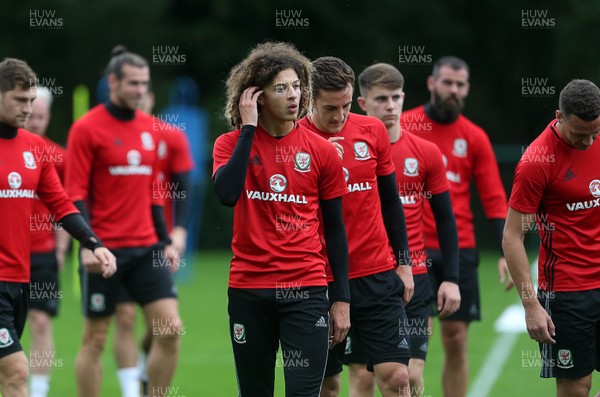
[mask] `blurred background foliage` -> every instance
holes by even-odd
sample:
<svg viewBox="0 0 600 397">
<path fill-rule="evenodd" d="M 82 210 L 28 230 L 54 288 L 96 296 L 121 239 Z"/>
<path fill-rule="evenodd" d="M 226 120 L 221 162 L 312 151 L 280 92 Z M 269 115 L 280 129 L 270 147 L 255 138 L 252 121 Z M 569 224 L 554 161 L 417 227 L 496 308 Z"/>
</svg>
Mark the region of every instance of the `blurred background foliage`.
<svg viewBox="0 0 600 397">
<path fill-rule="evenodd" d="M 168 87 L 178 75 L 191 75 L 200 85 L 200 105 L 210 115 L 209 152 L 215 138 L 228 129 L 221 116 L 224 100 L 224 81 L 230 68 L 243 58 L 255 44 L 269 40 L 291 41 L 310 58 L 328 55 L 341 57 L 358 72 L 374 62 L 387 62 L 399 67 L 406 80 L 405 110 L 428 100 L 425 81 L 431 70 L 431 64 L 408 65 L 399 63 L 399 46 L 419 47 L 434 59 L 452 53 L 464 58 L 471 65 L 471 91 L 464 113 L 488 132 L 498 156 L 506 189 L 510 190 L 515 163 L 521 154 L 521 147 L 531 142 L 553 117 L 561 87 L 574 78 L 586 78 L 598 83 L 600 79 L 600 48 L 593 39 L 600 17 L 600 2 L 581 0 L 548 3 L 543 1 L 503 2 L 492 0 L 466 1 L 416 1 L 396 0 L 362 1 L 282 0 L 267 2 L 244 0 L 155 0 L 105 1 L 43 0 L 21 2 L 4 0 L 0 5 L 3 21 L 1 27 L 0 56 L 25 59 L 40 77 L 51 79 L 64 91 L 55 101 L 49 135 L 63 144 L 72 120 L 72 92 L 76 85 L 85 84 L 90 90 L 90 106 L 94 105 L 96 85 L 115 45 L 122 44 L 149 59 L 158 110 L 168 104 Z M 231 237 L 231 210 L 218 205 L 214 197 L 208 182 L 200 244 L 201 249 L 228 247 Z M 162 46 L 176 46 L 186 59 L 183 64 L 169 65 L 152 63 L 153 49 Z M 523 96 L 523 78 L 545 79 L 545 88 L 554 87 L 554 94 L 546 96 Z M 296 28 L 278 26 L 278 13 L 291 11 L 308 22 Z M 482 216 L 477 216 L 479 244 L 492 248 L 491 235 Z M 31 18 L 37 19 L 62 18 L 61 26 L 54 29 L 32 27 Z M 529 26 L 525 19 L 539 25 L 551 20 L 553 26 Z M 200 164 L 209 176 L 212 165 Z M 355 103 L 352 110 L 361 112 Z"/>
</svg>

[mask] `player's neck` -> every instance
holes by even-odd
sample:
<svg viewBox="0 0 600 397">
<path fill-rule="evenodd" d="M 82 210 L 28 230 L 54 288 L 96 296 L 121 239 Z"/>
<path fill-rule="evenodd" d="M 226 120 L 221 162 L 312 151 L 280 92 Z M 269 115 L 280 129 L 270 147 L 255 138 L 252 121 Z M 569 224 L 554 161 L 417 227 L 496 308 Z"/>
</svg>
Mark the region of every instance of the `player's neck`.
<svg viewBox="0 0 600 397">
<path fill-rule="evenodd" d="M 110 100 L 106 104 L 106 108 L 109 113 L 114 117 L 120 120 L 124 121 L 133 120 L 135 116 L 135 110 L 133 110 L 119 106 Z"/>
<path fill-rule="evenodd" d="M 398 122 L 393 126 L 387 129 L 389 138 L 391 143 L 395 143 L 402 137 L 403 133 L 400 123 Z"/>
<path fill-rule="evenodd" d="M 0 138 L 5 139 L 11 139 L 17 136 L 18 128 L 0 121 Z"/>
<path fill-rule="evenodd" d="M 285 136 L 293 130 L 296 121 L 285 121 L 277 120 L 265 117 L 259 117 L 258 121 L 260 126 L 264 130 L 270 135 L 277 138 Z"/>
</svg>

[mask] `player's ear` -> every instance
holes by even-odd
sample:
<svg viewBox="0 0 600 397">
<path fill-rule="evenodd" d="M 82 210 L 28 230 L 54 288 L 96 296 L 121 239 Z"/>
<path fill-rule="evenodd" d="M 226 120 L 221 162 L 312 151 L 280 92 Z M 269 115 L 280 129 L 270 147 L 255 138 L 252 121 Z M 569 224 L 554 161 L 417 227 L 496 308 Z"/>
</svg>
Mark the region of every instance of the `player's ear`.
<svg viewBox="0 0 600 397">
<path fill-rule="evenodd" d="M 263 104 L 264 106 L 264 95 L 262 94 L 261 93 L 257 99 L 257 103 L 262 106 Z"/>
<path fill-rule="evenodd" d="M 357 102 L 360 108 L 366 113 L 367 111 L 365 98 L 361 96 L 360 95 L 357 99 Z"/>
</svg>

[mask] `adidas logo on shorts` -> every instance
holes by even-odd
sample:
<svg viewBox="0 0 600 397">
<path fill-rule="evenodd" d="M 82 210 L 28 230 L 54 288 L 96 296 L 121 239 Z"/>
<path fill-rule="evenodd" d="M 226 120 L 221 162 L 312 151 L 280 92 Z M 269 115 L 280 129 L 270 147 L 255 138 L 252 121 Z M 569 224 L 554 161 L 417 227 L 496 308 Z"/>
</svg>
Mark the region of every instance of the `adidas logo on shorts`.
<svg viewBox="0 0 600 397">
<path fill-rule="evenodd" d="M 315 324 L 316 327 L 328 327 L 328 323 L 327 322 L 322 315 L 317 322 Z"/>
<path fill-rule="evenodd" d="M 407 338 L 403 338 L 399 344 L 398 343 L 398 348 L 401 349 L 409 349 L 409 345 L 406 339 Z"/>
<path fill-rule="evenodd" d="M 428 352 L 428 343 L 426 342 L 421 345 L 420 350 L 426 353 Z"/>
</svg>

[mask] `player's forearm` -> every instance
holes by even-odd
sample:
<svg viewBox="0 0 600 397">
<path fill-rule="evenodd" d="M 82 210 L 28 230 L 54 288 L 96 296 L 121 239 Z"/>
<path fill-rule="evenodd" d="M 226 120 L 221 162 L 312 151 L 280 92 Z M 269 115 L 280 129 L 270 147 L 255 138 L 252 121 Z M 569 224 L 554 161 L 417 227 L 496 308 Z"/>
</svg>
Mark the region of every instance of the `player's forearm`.
<svg viewBox="0 0 600 397">
<path fill-rule="evenodd" d="M 505 219 L 491 219 L 488 221 L 496 238 L 497 244 L 500 254 L 500 256 L 504 256 L 503 243 L 503 233 L 505 226 Z"/>
<path fill-rule="evenodd" d="M 71 237 L 69 233 L 64 230 L 61 229 L 57 231 L 56 238 L 56 249 L 59 254 L 64 254 L 68 249 L 70 242 Z"/>
<path fill-rule="evenodd" d="M 444 273 L 443 280 L 455 283 L 459 282 L 459 270 L 458 259 L 459 255 L 458 240 L 458 235 L 457 228 L 450 197 L 449 192 L 444 192 L 440 194 L 432 195 L 430 202 L 436 225 L 438 239 L 444 265 L 443 268 Z"/>
<path fill-rule="evenodd" d="M 190 172 L 187 172 L 172 174 L 171 178 L 174 184 L 178 199 L 174 201 L 174 224 L 177 226 L 185 227 L 188 218 L 189 210 L 189 200 Z"/>
<path fill-rule="evenodd" d="M 151 209 L 153 222 L 157 236 L 159 240 L 167 245 L 171 244 L 171 241 L 166 224 L 163 207 L 158 205 L 152 205 Z"/>
<path fill-rule="evenodd" d="M 241 130 L 240 136 L 231 156 L 226 164 L 217 171 L 215 175 L 215 190 L 218 199 L 221 204 L 231 207 L 235 206 L 242 192 L 246 177 L 251 149 L 256 127 L 251 125 L 244 125 Z"/>
<path fill-rule="evenodd" d="M 503 248 L 508 268 L 523 305 L 526 308 L 532 304 L 537 303 L 537 298 L 534 286 L 532 281 L 528 259 L 524 245 L 522 233 L 513 233 L 505 231 L 503 242 Z"/>
<path fill-rule="evenodd" d="M 349 265 L 347 236 L 343 219 L 341 197 L 329 200 L 320 200 L 323 224 L 324 235 L 329 263 L 334 279 L 330 289 L 330 297 L 331 301 L 337 301 L 350 302 L 349 281 Z"/>
<path fill-rule="evenodd" d="M 96 248 L 103 246 L 102 241 L 98 238 L 80 213 L 74 213 L 65 216 L 57 221 L 62 224 L 64 229 L 72 236 L 81 243 L 84 247 L 93 251 Z"/>
<path fill-rule="evenodd" d="M 396 175 L 393 173 L 388 176 L 378 176 L 378 186 L 381 204 L 382 215 L 388 238 L 393 249 L 397 265 L 411 265 L 406 224 L 403 208 L 399 198 L 396 181 Z"/>
</svg>

